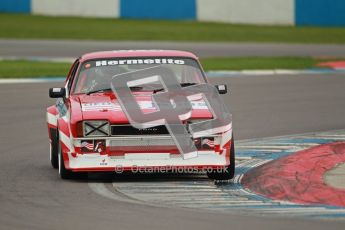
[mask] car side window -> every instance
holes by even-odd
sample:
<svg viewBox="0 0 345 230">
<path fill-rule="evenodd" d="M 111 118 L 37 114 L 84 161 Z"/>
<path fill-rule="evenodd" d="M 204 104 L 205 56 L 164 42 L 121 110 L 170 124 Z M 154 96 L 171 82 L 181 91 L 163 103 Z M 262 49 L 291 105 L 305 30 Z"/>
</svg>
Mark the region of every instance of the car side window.
<svg viewBox="0 0 345 230">
<path fill-rule="evenodd" d="M 79 65 L 79 60 L 76 60 L 73 65 L 69 73 L 68 78 L 68 86 L 67 84 L 68 92 L 72 91 L 71 90 L 71 89 L 75 75 Z"/>
</svg>

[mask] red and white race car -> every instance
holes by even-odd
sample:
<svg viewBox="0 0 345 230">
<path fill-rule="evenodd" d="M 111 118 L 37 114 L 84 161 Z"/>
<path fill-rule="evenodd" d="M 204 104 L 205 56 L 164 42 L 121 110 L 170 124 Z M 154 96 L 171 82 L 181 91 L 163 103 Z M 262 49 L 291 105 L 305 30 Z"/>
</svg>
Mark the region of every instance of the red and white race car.
<svg viewBox="0 0 345 230">
<path fill-rule="evenodd" d="M 47 119 L 50 144 L 50 158 L 52 166 L 59 169 L 59 175 L 65 180 L 81 173 L 103 171 L 121 172 L 125 171 L 142 172 L 162 172 L 166 171 L 187 172 L 206 170 L 210 179 L 224 180 L 234 178 L 235 160 L 234 143 L 231 123 L 225 131 L 207 136 L 192 138 L 197 150 L 197 156 L 188 158 L 182 157 L 171 135 L 164 125 L 140 129 L 132 126 L 111 86 L 112 76 L 130 73 L 140 73 L 140 70 L 151 68 L 152 66 L 166 69 L 177 78 L 182 87 L 207 83 L 207 79 L 196 56 L 192 53 L 181 51 L 157 50 L 125 50 L 123 51 L 108 51 L 85 54 L 74 62 L 67 76 L 64 87 L 60 88 L 51 88 L 49 92 L 50 98 L 57 98 L 56 104 L 47 108 Z M 141 109 L 148 114 L 156 109 L 152 96 L 164 90 L 161 84 L 152 83 L 130 88 L 131 92 Z M 213 119 L 212 112 L 202 99 L 190 101 L 192 110 L 190 117 L 182 121 L 188 131 L 188 125 L 195 122 Z M 227 92 L 226 85 L 217 85 L 216 88 L 221 95 Z M 153 75 L 160 75 L 159 71 Z"/>
</svg>

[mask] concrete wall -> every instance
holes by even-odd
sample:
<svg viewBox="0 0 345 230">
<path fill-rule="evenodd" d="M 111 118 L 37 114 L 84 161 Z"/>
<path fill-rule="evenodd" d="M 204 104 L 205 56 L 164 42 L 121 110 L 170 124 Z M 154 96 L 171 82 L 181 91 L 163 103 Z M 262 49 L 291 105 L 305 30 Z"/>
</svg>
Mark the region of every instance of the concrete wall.
<svg viewBox="0 0 345 230">
<path fill-rule="evenodd" d="M 345 0 L 296 0 L 296 25 L 311 25 L 332 26 L 345 26 Z"/>
<path fill-rule="evenodd" d="M 102 17 L 117 18 L 119 15 L 119 0 L 31 0 L 32 10 L 32 14 L 50 15 L 57 16 L 73 16 L 96 17 Z"/>
<path fill-rule="evenodd" d="M 31 9 L 31 0 L 0 0 L 0 12 L 11 13 L 30 13 Z"/>
<path fill-rule="evenodd" d="M 147 19 L 188 20 L 193 20 L 219 22 L 249 24 L 274 25 L 301 25 L 324 26 L 345 26 L 345 0 L 0 0 L 0 12 L 13 13 L 29 13 L 42 15 L 63 16 L 72 16 L 95 17 Z"/>
<path fill-rule="evenodd" d="M 255 24 L 277 24 L 294 25 L 294 0 L 211 0 L 198 0 L 197 5 L 197 10 L 198 20 L 202 21 L 225 22 L 232 23 Z"/>
<path fill-rule="evenodd" d="M 122 0 L 120 3 L 120 14 L 121 18 L 131 18 L 154 19 L 168 19 L 191 20 L 196 20 L 196 0 Z"/>
</svg>

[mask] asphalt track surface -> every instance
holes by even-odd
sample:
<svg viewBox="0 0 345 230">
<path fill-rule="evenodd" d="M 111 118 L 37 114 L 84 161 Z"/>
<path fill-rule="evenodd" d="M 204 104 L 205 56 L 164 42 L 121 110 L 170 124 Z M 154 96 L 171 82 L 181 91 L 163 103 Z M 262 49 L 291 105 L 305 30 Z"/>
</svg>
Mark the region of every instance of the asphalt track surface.
<svg viewBox="0 0 345 230">
<path fill-rule="evenodd" d="M 85 53 L 102 50 L 144 49 L 170 49 L 190 51 L 195 53 L 200 57 L 222 57 L 271 56 L 302 56 L 325 57 L 345 57 L 345 45 L 327 45 L 291 44 L 269 43 L 231 43 L 179 42 L 142 41 L 84 41 L 62 40 L 26 40 L 4 39 L 0 39 L 0 57 L 15 57 L 19 58 L 38 57 L 54 58 L 61 57 L 77 57 Z"/>
<path fill-rule="evenodd" d="M 0 192 L 0 229 L 137 229 L 314 229 L 343 229 L 343 222 L 336 222 L 285 218 L 251 217 L 233 213 L 213 212 L 199 209 L 165 208 L 112 200 L 94 193 L 88 185 L 88 181 L 64 181 L 59 178 L 56 170 L 51 168 L 48 155 L 49 149 L 45 118 L 45 107 L 55 102 L 48 98 L 48 88 L 62 84 L 60 83 L 0 84 L 0 95 L 1 110 L 0 117 Z M 237 139 L 243 139 L 339 129 L 345 129 L 345 90 L 345 76 L 338 74 L 331 75 L 271 76 L 248 76 L 211 79 L 213 83 L 227 83 L 233 92 L 223 97 L 234 113 L 234 131 Z"/>
</svg>

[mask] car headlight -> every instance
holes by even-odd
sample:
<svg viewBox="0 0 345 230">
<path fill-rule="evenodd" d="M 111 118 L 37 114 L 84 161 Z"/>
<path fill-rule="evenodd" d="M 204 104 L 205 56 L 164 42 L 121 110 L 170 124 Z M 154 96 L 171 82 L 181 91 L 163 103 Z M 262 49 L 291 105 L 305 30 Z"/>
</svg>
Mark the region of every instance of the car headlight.
<svg viewBox="0 0 345 230">
<path fill-rule="evenodd" d="M 110 132 L 110 126 L 108 121 L 104 120 L 90 120 L 86 121 L 83 121 L 83 131 L 84 137 L 101 136 L 109 136 Z"/>
</svg>

